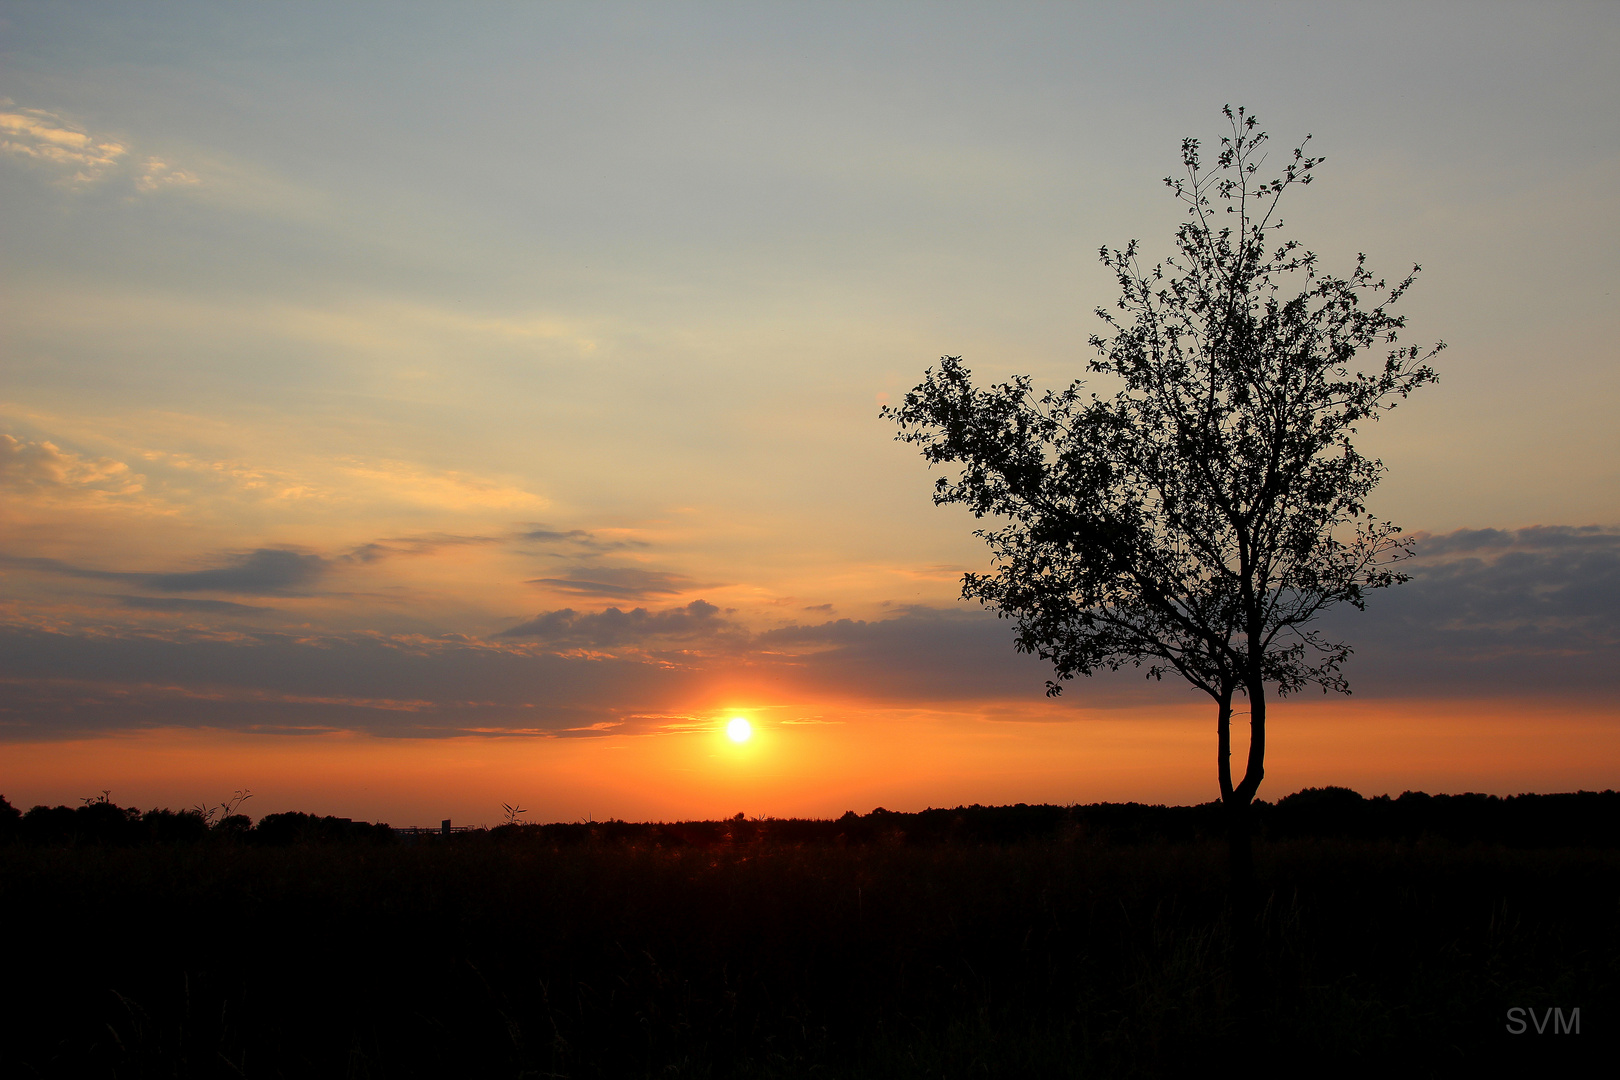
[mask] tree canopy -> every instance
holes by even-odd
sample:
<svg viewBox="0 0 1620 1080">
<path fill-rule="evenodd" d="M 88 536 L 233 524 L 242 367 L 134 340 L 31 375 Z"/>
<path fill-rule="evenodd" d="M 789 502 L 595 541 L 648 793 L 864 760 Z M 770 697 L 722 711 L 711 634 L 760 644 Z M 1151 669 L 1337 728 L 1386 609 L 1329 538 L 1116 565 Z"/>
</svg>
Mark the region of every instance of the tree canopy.
<svg viewBox="0 0 1620 1080">
<path fill-rule="evenodd" d="M 1363 254 L 1343 278 L 1322 270 L 1314 252 L 1283 238 L 1279 206 L 1288 189 L 1309 184 L 1322 160 L 1297 147 L 1273 179 L 1259 178 L 1267 137 L 1247 110 L 1225 108 L 1230 128 L 1210 169 L 1198 139 L 1182 141 L 1183 174 L 1164 181 L 1186 208 L 1171 257 L 1144 268 L 1136 242 L 1100 253 L 1121 289 L 1114 309 L 1098 308 L 1106 332 L 1091 339 L 1090 372 L 1112 384 L 1112 393 L 1087 392 L 1082 382 L 1038 394 L 1027 376 L 979 389 L 960 357 L 945 357 L 898 406 L 883 410 L 931 463 L 960 466 L 935 482 L 935 504 L 959 504 L 1002 523 L 976 532 L 992 549 L 993 571 L 966 575 L 962 591 L 1017 622 L 1016 646 L 1053 663 L 1049 695 L 1075 676 L 1136 664 L 1158 679 L 1173 671 L 1219 703 L 1222 798 L 1247 804 L 1263 776 L 1265 687 L 1283 696 L 1309 686 L 1348 693 L 1342 666 L 1351 648 L 1325 638 L 1312 622 L 1334 604 L 1364 605 L 1367 592 L 1405 580 L 1393 564 L 1409 551 L 1396 526 L 1371 514 L 1365 503 L 1385 467 L 1355 450 L 1353 435 L 1436 374 L 1428 362 L 1444 344 L 1425 350 L 1398 343 L 1406 319 L 1391 310 L 1415 280 L 1419 266 L 1391 285 L 1367 269 Z M 1230 778 L 1228 728 L 1234 692 L 1248 697 L 1251 717 L 1249 768 L 1236 786 Z M 1358 356 L 1382 350 L 1382 363 L 1358 367 Z"/>
</svg>

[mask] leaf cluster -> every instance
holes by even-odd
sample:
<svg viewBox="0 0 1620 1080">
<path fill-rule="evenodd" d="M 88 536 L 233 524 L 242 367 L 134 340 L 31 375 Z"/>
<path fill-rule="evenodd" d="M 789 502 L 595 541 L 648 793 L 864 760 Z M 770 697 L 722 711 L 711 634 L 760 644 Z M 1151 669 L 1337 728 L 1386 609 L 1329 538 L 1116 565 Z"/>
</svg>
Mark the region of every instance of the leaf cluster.
<svg viewBox="0 0 1620 1080">
<path fill-rule="evenodd" d="M 1107 331 L 1092 338 L 1091 373 L 1109 377 L 1119 388 L 1107 397 L 1085 392 L 1083 382 L 1038 394 L 1027 376 L 979 389 L 959 357 L 945 357 L 889 416 L 930 462 L 960 467 L 937 481 L 933 498 L 1006 523 L 977 531 L 993 551 L 994 572 L 965 576 L 962 593 L 1017 621 L 1017 647 L 1053 662 L 1058 680 L 1133 663 L 1157 678 L 1172 670 L 1217 698 L 1272 682 L 1284 695 L 1309 685 L 1348 692 L 1340 670 L 1350 648 L 1325 639 L 1309 624 L 1335 603 L 1363 606 L 1367 592 L 1405 580 L 1392 564 L 1408 552 L 1397 527 L 1368 513 L 1365 502 L 1385 470 L 1353 445 L 1359 423 L 1374 420 L 1436 374 L 1428 362 L 1443 345 L 1424 351 L 1398 343 L 1406 319 L 1391 310 L 1415 280 L 1419 267 L 1392 285 L 1370 273 L 1361 255 L 1347 277 L 1328 274 L 1296 240 L 1278 240 L 1278 205 L 1288 188 L 1309 183 L 1319 162 L 1299 146 L 1274 179 L 1258 179 L 1267 137 L 1245 110 L 1225 109 L 1230 125 L 1212 171 L 1204 168 L 1197 139 L 1182 144 L 1183 176 L 1165 181 L 1186 208 L 1172 257 L 1144 269 L 1135 244 L 1100 252 L 1121 290 L 1114 310 L 1098 309 Z M 1356 359 L 1369 350 L 1383 351 L 1383 363 L 1364 370 Z"/>
</svg>

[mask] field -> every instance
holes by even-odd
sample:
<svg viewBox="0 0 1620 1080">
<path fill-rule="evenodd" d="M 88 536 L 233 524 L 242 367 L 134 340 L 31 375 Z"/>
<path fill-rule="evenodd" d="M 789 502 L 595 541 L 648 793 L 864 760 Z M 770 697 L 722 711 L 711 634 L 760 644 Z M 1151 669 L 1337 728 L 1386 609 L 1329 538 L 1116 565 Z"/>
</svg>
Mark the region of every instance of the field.
<svg viewBox="0 0 1620 1080">
<path fill-rule="evenodd" d="M 1212 808 L 1026 807 L 851 816 L 841 821 L 523 826 L 403 842 L 382 829 L 294 815 L 253 828 L 191 830 L 184 818 L 135 815 L 99 810 L 110 831 L 62 831 L 93 809 L 29 814 L 0 846 L 0 906 L 9 932 L 0 1072 L 7 1076 L 496 1077 L 960 1077 L 1178 1076 L 1232 1059 L 1259 1069 L 1345 1075 L 1397 1064 L 1403 1074 L 1444 1076 L 1516 1062 L 1536 1072 L 1612 1053 L 1620 976 L 1620 858 L 1613 827 L 1618 797 L 1608 793 L 1513 807 L 1510 799 L 1442 807 L 1309 798 L 1268 808 L 1255 856 L 1265 902 L 1256 991 L 1240 994 L 1227 919 L 1224 845 L 1212 834 Z M 1580 1033 L 1563 1030 L 1578 1007 Z"/>
</svg>

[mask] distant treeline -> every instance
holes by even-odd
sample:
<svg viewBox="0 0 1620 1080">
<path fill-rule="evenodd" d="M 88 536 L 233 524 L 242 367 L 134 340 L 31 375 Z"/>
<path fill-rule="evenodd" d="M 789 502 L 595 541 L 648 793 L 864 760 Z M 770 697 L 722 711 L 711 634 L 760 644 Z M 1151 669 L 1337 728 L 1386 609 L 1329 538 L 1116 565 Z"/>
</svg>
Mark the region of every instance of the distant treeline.
<svg viewBox="0 0 1620 1080">
<path fill-rule="evenodd" d="M 0 795 L 0 843 L 130 845 L 227 842 L 274 846 L 295 844 L 508 843 L 566 846 L 597 844 L 666 847 L 702 847 L 743 844 L 1013 844 L 1032 840 L 1112 844 L 1190 843 L 1221 838 L 1225 825 L 1219 803 L 1185 806 L 1124 804 L 972 806 L 904 813 L 878 808 L 862 816 L 850 810 L 836 820 L 748 818 L 670 823 L 602 822 L 504 825 L 446 835 L 400 833 L 386 825 L 297 812 L 269 814 L 254 822 L 246 813 L 215 815 L 203 809 L 142 811 L 117 806 L 105 795 L 76 807 L 39 805 L 22 814 Z M 1499 844 L 1514 847 L 1620 847 L 1620 793 L 1613 791 L 1499 797 L 1479 794 L 1433 795 L 1417 792 L 1367 798 L 1348 788 L 1330 787 L 1307 789 L 1255 808 L 1261 840 L 1326 839 Z"/>
<path fill-rule="evenodd" d="M 247 814 L 235 813 L 217 817 L 206 810 L 139 809 L 119 807 L 104 795 L 76 807 L 39 805 L 22 814 L 0 795 L 0 843 L 17 842 L 52 845 L 81 844 L 128 847 L 152 844 L 183 844 L 207 841 L 234 841 L 275 846 L 299 843 L 392 843 L 395 835 L 387 824 L 374 824 L 343 818 L 288 812 L 265 815 L 255 824 Z"/>
</svg>

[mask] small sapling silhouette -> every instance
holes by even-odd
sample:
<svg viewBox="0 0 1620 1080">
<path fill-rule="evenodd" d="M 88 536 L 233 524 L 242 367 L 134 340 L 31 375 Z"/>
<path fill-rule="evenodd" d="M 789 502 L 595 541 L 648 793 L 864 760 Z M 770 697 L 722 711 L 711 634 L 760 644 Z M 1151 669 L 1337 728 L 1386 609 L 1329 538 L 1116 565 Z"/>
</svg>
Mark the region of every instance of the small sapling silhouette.
<svg viewBox="0 0 1620 1080">
<path fill-rule="evenodd" d="M 240 805 L 254 796 L 249 789 L 239 789 L 234 791 L 232 797 L 216 806 L 194 805 L 189 811 L 203 818 L 205 824 L 212 826 L 227 819 L 246 816 L 239 814 Z"/>
</svg>

